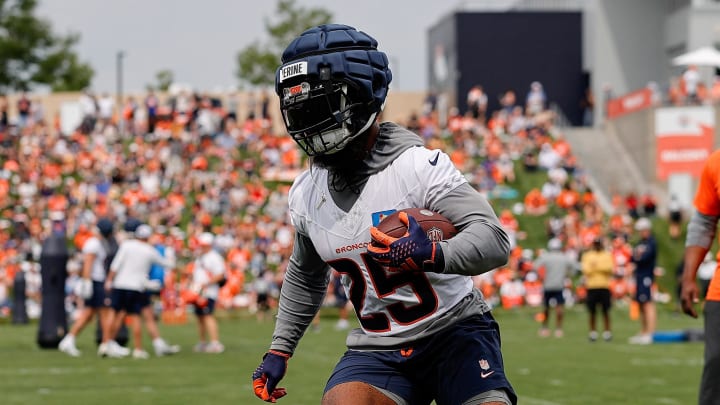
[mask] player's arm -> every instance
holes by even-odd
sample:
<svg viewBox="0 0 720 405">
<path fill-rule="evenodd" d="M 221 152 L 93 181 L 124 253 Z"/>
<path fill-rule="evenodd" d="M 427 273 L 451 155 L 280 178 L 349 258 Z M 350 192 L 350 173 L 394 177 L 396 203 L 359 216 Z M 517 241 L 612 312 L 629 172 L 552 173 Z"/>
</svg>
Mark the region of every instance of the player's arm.
<svg viewBox="0 0 720 405">
<path fill-rule="evenodd" d="M 127 253 L 127 248 L 125 244 L 121 244 L 116 254 L 111 263 L 105 282 L 105 289 L 110 290 L 112 286 L 113 280 L 117 273 L 117 271 L 122 265 L 126 259 Z"/>
<path fill-rule="evenodd" d="M 684 254 L 684 265 L 682 279 L 681 302 L 684 313 L 697 318 L 697 314 L 694 305 L 699 299 L 696 281 L 697 271 L 712 243 L 715 236 L 717 224 L 719 216 L 705 215 L 695 211 L 691 217 L 687 227 L 686 246 Z"/>
<path fill-rule="evenodd" d="M 152 259 L 153 263 L 169 269 L 173 268 L 176 266 L 176 262 L 174 257 L 166 257 L 162 255 L 156 249 L 153 254 Z"/>
<path fill-rule="evenodd" d="M 437 200 L 435 205 L 428 208 L 439 213 L 449 219 L 459 231 L 457 235 L 449 240 L 440 242 L 445 260 L 445 274 L 478 275 L 502 266 L 507 263 L 510 249 L 509 239 L 488 201 L 468 184 L 463 183 Z"/>
<path fill-rule="evenodd" d="M 309 238 L 296 231 L 293 251 L 286 272 L 280 294 L 279 307 L 274 333 L 270 349 L 290 354 L 293 353 L 299 341 L 319 310 L 323 301 L 329 280 L 329 267 L 321 258 Z"/>
</svg>

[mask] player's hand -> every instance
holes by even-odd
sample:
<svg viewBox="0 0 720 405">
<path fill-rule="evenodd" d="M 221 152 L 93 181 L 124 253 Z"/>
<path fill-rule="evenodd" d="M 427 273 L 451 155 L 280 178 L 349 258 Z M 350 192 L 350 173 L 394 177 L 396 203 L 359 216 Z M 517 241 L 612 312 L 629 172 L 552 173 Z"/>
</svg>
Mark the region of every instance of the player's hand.
<svg viewBox="0 0 720 405">
<path fill-rule="evenodd" d="M 372 242 L 368 247 L 368 254 L 377 262 L 391 270 L 442 272 L 444 268 L 444 258 L 442 250 L 439 244 L 431 241 L 416 220 L 405 212 L 399 212 L 399 220 L 407 226 L 408 230 L 401 238 L 392 237 L 382 232 L 375 227 L 370 228 Z"/>
<path fill-rule="evenodd" d="M 253 389 L 256 396 L 264 401 L 275 403 L 277 399 L 281 398 L 287 394 L 285 388 L 276 387 L 279 382 L 285 375 L 287 368 L 287 362 L 292 355 L 274 350 L 270 350 L 263 356 L 263 360 L 252 375 L 253 385 Z"/>
<path fill-rule="evenodd" d="M 74 290 L 75 295 L 83 299 L 88 299 L 92 297 L 93 291 L 93 284 L 91 279 L 81 278 L 76 284 Z"/>
<path fill-rule="evenodd" d="M 694 318 L 698 317 L 695 307 L 695 303 L 699 302 L 698 295 L 699 297 L 697 283 L 693 280 L 687 281 L 683 280 L 682 284 L 681 293 L 681 304 L 683 312 L 688 315 Z"/>
</svg>

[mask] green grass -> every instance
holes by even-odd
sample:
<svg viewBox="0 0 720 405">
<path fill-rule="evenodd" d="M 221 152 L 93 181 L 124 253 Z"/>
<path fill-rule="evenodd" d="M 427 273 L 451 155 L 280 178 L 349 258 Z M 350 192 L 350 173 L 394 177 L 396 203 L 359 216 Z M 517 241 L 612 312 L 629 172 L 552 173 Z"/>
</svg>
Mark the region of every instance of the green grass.
<svg viewBox="0 0 720 405">
<path fill-rule="evenodd" d="M 199 354 L 190 351 L 196 340 L 195 324 L 160 326 L 164 335 L 170 342 L 182 344 L 183 351 L 177 356 L 145 360 L 119 359 L 99 359 L 94 355 L 93 330 L 85 330 L 78 339 L 78 347 L 85 352 L 81 358 L 71 358 L 55 350 L 41 350 L 35 345 L 36 325 L 0 324 L 0 402 L 4 404 L 124 404 L 261 404 L 251 393 L 250 376 L 268 346 L 273 326 L 270 321 L 260 323 L 245 314 L 221 319 L 220 328 L 227 352 L 219 355 Z M 533 319 L 535 309 L 514 311 L 496 310 L 495 315 L 500 323 L 507 374 L 520 397 L 520 403 L 532 405 L 573 404 L 689 404 L 695 402 L 701 371 L 703 346 L 699 343 L 656 344 L 649 346 L 627 345 L 627 338 L 637 331 L 639 324 L 630 320 L 626 309 L 616 308 L 613 313 L 615 341 L 591 343 L 587 342 L 587 316 L 582 307 L 575 307 L 566 314 L 566 335 L 563 339 L 537 337 L 537 324 Z M 318 404 L 325 383 L 335 363 L 344 350 L 344 332 L 334 331 L 334 312 L 325 313 L 319 333 L 309 331 L 302 341 L 283 382 L 289 394 L 278 403 L 288 405 Z M 669 330 L 701 327 L 702 322 L 661 310 L 659 317 L 659 329 Z"/>
</svg>

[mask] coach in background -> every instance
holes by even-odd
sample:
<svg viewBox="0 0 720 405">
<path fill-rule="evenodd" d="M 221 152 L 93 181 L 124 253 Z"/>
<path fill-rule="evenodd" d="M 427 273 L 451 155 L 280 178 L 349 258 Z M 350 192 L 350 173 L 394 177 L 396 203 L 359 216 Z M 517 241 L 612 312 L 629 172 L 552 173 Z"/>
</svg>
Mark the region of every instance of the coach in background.
<svg viewBox="0 0 720 405">
<path fill-rule="evenodd" d="M 705 164 L 694 200 L 695 210 L 688 225 L 687 231 L 681 294 L 681 302 L 683 311 L 692 317 L 697 318 L 695 305 L 699 300 L 699 290 L 696 279 L 698 269 L 713 241 L 720 216 L 720 192 L 717 186 L 720 182 L 720 151 L 715 151 L 709 158 Z M 698 401 L 700 405 L 720 404 L 720 335 L 720 273 L 716 270 L 708 288 L 704 309 L 704 337 L 705 341 L 704 364 Z"/>
<path fill-rule="evenodd" d="M 220 283 L 225 279 L 226 269 L 224 258 L 213 248 L 214 238 L 213 234 L 206 232 L 197 237 L 200 250 L 200 254 L 194 263 L 192 278 L 193 288 L 197 290 L 199 297 L 194 303 L 199 329 L 199 343 L 194 347 L 195 352 L 216 353 L 224 352 L 224 346 L 220 343 L 218 325 L 214 315 L 215 304 L 219 293 Z"/>
<path fill-rule="evenodd" d="M 566 278 L 571 277 L 575 271 L 577 266 L 576 262 L 562 252 L 562 243 L 560 239 L 554 238 L 548 242 L 548 251 L 541 254 L 533 265 L 536 270 L 544 268 L 543 286 L 544 296 L 544 317 L 541 329 L 539 333 L 541 337 L 546 337 L 550 335 L 549 325 L 550 315 L 550 307 L 555 307 L 556 324 L 555 333 L 555 337 L 563 337 L 563 331 L 562 327 L 565 301 L 563 294 Z"/>
<path fill-rule="evenodd" d="M 634 248 L 631 260 L 634 265 L 634 276 L 636 288 L 635 299 L 639 305 L 641 322 L 641 330 L 639 334 L 630 338 L 629 342 L 633 344 L 651 344 L 653 340 L 653 335 L 656 325 L 656 310 L 652 295 L 652 287 L 654 283 L 654 273 L 657 255 L 657 244 L 652 232 L 652 225 L 649 219 L 644 217 L 637 220 L 635 227 L 640 236 L 640 239 Z"/>
<path fill-rule="evenodd" d="M 605 341 L 610 341 L 612 338 L 610 314 L 611 300 L 611 296 L 609 287 L 613 271 L 613 259 L 611 253 L 605 249 L 603 238 L 597 237 L 593 242 L 591 249 L 583 253 L 581 259 L 581 269 L 584 276 L 587 290 L 587 305 L 589 313 L 589 340 L 594 343 L 598 338 L 598 334 L 596 328 L 596 318 L 597 306 L 601 307 L 604 323 L 604 330 L 602 336 Z"/>
<path fill-rule="evenodd" d="M 98 313 L 102 332 L 104 345 L 101 354 L 113 357 L 123 357 L 128 355 L 127 350 L 110 338 L 112 319 L 112 311 L 109 304 L 109 299 L 103 286 L 106 279 L 105 260 L 108 254 L 108 239 L 112 237 L 113 231 L 113 225 L 111 221 L 103 218 L 97 221 L 91 236 L 82 245 L 83 264 L 81 278 L 76 285 L 75 294 L 85 300 L 85 305 L 79 317 L 68 333 L 61 341 L 58 346 L 59 350 L 71 356 L 76 357 L 81 355 L 75 344 L 76 337 L 94 317 Z"/>
<path fill-rule="evenodd" d="M 142 347 L 142 335 L 140 315 L 143 308 L 147 306 L 148 300 L 145 291 L 148 285 L 148 278 L 151 266 L 155 263 L 167 267 L 173 267 L 174 263 L 160 255 L 158 251 L 147 242 L 152 234 L 151 227 L 143 224 L 137 227 L 134 233 L 134 238 L 128 239 L 122 242 L 116 255 L 110 266 L 110 272 L 105 283 L 106 290 L 112 290 L 113 327 L 111 337 L 121 328 L 125 313 L 129 318 L 133 336 L 134 349 L 132 353 L 133 358 L 145 359 L 150 356 Z M 102 349 L 106 339 L 103 335 Z"/>
</svg>

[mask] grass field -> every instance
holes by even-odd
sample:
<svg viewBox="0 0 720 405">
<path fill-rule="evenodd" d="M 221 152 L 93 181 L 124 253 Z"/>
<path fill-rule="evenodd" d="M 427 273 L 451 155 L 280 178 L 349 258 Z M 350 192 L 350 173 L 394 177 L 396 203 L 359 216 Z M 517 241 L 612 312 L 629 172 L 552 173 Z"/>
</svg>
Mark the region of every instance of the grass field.
<svg viewBox="0 0 720 405">
<path fill-rule="evenodd" d="M 0 404 L 124 404 L 261 404 L 251 393 L 250 376 L 268 345 L 272 331 L 272 322 L 259 323 L 247 314 L 221 318 L 221 335 L 227 351 L 219 355 L 193 353 L 191 349 L 196 340 L 195 325 L 191 322 L 185 325 L 160 326 L 167 340 L 182 345 L 183 351 L 175 356 L 145 360 L 119 359 L 100 359 L 94 355 L 93 330 L 85 330 L 78 340 L 78 347 L 85 352 L 81 358 L 71 358 L 55 350 L 40 350 L 35 343 L 37 325 L 0 324 Z M 533 309 L 515 311 L 495 310 L 495 317 L 500 321 L 507 373 L 520 397 L 520 404 L 535 405 L 570 404 L 691 404 L 695 402 L 701 369 L 703 344 L 699 343 L 672 343 L 637 346 L 627 344 L 627 338 L 636 332 L 638 325 L 629 319 L 626 309 L 616 308 L 613 313 L 615 340 L 608 342 L 587 342 L 587 316 L 581 307 L 574 307 L 566 316 L 565 338 L 538 338 Z M 345 332 L 334 331 L 334 315 L 330 310 L 322 321 L 320 332 L 309 331 L 292 359 L 284 384 L 290 394 L 278 402 L 287 405 L 318 404 L 326 379 L 343 350 Z M 659 315 L 659 329 L 668 330 L 701 327 L 701 321 L 663 311 Z"/>
</svg>

